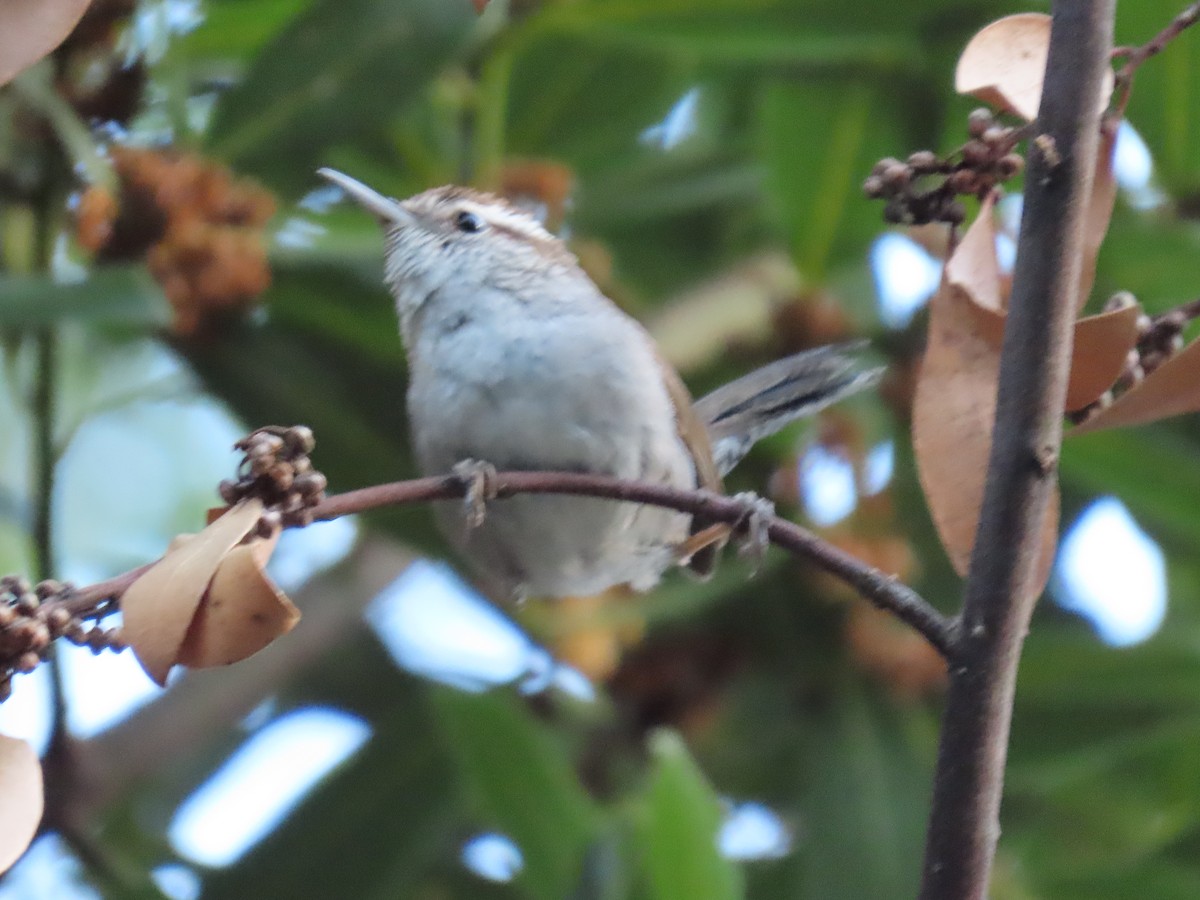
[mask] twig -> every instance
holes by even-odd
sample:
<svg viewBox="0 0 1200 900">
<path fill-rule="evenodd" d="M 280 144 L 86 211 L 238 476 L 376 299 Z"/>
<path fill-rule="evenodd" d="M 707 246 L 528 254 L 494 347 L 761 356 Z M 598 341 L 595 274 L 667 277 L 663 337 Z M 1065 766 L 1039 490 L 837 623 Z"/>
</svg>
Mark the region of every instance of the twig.
<svg viewBox="0 0 1200 900">
<path fill-rule="evenodd" d="M 1051 167 L 1042 154 L 1031 154 L 1010 307 L 1002 350 L 996 415 L 984 499 L 971 562 L 958 639 L 952 655 L 924 864 L 921 900 L 982 900 L 987 896 L 990 871 L 999 834 L 999 810 L 1019 656 L 1039 586 L 1035 582 L 1046 510 L 1055 490 L 1074 318 L 1074 304 L 1080 278 L 1085 219 L 1095 166 L 1102 79 L 1110 56 L 1114 0 L 1055 0 L 1043 94 L 1037 120 L 1057 151 L 1057 165 Z"/>
<path fill-rule="evenodd" d="M 1163 51 L 1169 43 L 1185 30 L 1200 20 L 1200 2 L 1191 4 L 1178 14 L 1170 24 L 1149 41 L 1139 46 L 1123 46 L 1114 48 L 1111 55 L 1113 59 L 1124 59 L 1122 73 L 1135 71 L 1145 61 Z"/>
<path fill-rule="evenodd" d="M 1122 114 L 1127 104 L 1135 74 L 1140 66 L 1147 60 L 1163 51 L 1167 45 L 1185 30 L 1200 20 L 1200 1 L 1189 5 L 1174 18 L 1171 23 L 1149 41 L 1139 46 L 1125 46 L 1114 48 L 1111 54 L 1112 59 L 1123 59 L 1124 63 L 1116 75 L 1116 88 L 1118 92 L 1117 108 Z"/>
<path fill-rule="evenodd" d="M 956 625 L 898 579 L 862 562 L 792 522 L 772 516 L 766 531 L 771 542 L 843 579 L 879 608 L 889 611 L 921 633 L 944 656 L 950 656 Z M 547 472 L 500 472 L 494 477 L 498 499 L 531 493 L 583 495 L 650 504 L 698 515 L 709 521 L 727 523 L 740 530 L 746 526 L 746 505 L 737 499 L 701 490 L 685 490 L 591 474 Z M 466 482 L 453 474 L 379 485 L 328 497 L 311 510 L 316 520 L 327 520 L 383 507 L 459 498 L 465 494 Z M 78 590 L 58 603 L 74 615 L 93 617 L 101 613 L 100 605 L 118 598 L 148 566 Z"/>
</svg>

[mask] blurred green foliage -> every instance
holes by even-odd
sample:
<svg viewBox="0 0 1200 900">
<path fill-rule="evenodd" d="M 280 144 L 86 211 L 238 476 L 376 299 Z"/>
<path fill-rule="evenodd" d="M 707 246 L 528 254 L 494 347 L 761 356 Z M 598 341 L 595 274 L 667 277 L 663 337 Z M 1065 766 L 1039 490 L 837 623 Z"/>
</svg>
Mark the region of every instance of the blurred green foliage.
<svg viewBox="0 0 1200 900">
<path fill-rule="evenodd" d="M 248 424 L 307 422 L 319 438 L 316 460 L 336 491 L 412 475 L 403 416 L 404 361 L 382 280 L 380 237 L 367 217 L 346 209 L 320 214 L 298 204 L 318 184 L 315 166 L 335 165 L 397 197 L 449 180 L 498 187 L 507 162 L 539 159 L 567 166 L 574 185 L 567 220 L 574 240 L 611 256 L 610 290 L 649 320 L 688 288 L 721 278 L 756 253 L 785 253 L 798 270 L 805 304 L 829 297 L 898 361 L 912 361 L 923 325 L 885 334 L 877 318 L 866 253 L 884 226 L 858 184 L 877 158 L 961 144 L 970 101 L 951 92 L 957 50 L 988 20 L 1029 6 L 971 0 L 851 4 L 829 0 L 491 0 L 482 15 L 466 0 L 207 0 L 203 21 L 147 66 L 138 122 L 170 124 L 178 143 L 259 180 L 278 194 L 277 234 L 300 222 L 321 226 L 308 242 L 275 241 L 264 312 L 207 341 L 171 341 L 212 394 Z M 362 628 L 335 629 L 294 667 L 261 688 L 284 709 L 322 702 L 368 720 L 373 739 L 232 867 L 202 873 L 204 897 L 352 897 L 715 900 L 734 897 L 845 900 L 912 896 L 916 887 L 937 731 L 937 691 L 903 691 L 846 642 L 850 603 L 811 571 L 775 558 L 753 579 L 735 564 L 702 588 L 673 578 L 654 596 L 604 613 L 647 632 L 592 706 L 505 689 L 472 696 L 401 674 Z M 1068 442 L 1062 469 L 1067 524 L 1096 495 L 1116 494 L 1167 554 L 1171 597 L 1165 627 L 1140 647 L 1104 647 L 1085 625 L 1044 601 L 1027 644 L 1019 685 L 996 899 L 1200 896 L 1200 431 L 1192 418 Z M 33 329 L 94 332 L 117 345 L 160 335 L 170 313 L 141 263 L 98 266 L 84 282 L 63 285 L 45 272 L 53 234 L 28 226 L 28 206 L 0 200 L 6 267 L 0 275 L 0 331 L 9 368 L 0 453 L 9 472 L 0 495 L 0 569 L 29 569 L 27 443 L 37 413 L 13 399 L 33 376 L 24 343 Z M 1195 296 L 1200 279 L 1195 216 L 1200 178 L 1200 38 L 1188 33 L 1140 72 L 1128 115 L 1148 143 L 1170 203 L 1149 213 L 1120 207 L 1100 261 L 1096 295 L 1129 288 L 1153 311 Z M 219 727 L 172 750 L 97 810 L 83 828 L 102 865 L 88 871 L 109 897 L 147 896 L 146 871 L 175 856 L 164 833 L 172 811 L 240 740 L 233 709 Z M 859 429 L 897 442 L 892 516 L 851 522 L 845 532 L 867 542 L 883 531 L 909 544 L 915 586 L 947 611 L 960 590 L 938 546 L 916 484 L 905 423 L 869 399 L 851 411 Z M 715 844 L 723 797 L 763 801 L 791 824 L 795 846 L 780 858 L 742 864 L 721 858 Z M 63 173 L 82 150 L 74 127 L 56 174 L 19 134 L 20 115 L 63 119 L 31 90 L 0 92 L 0 171 L 15 185 L 36 169 L 65 196 Z M 511 884 L 486 884 L 456 861 L 464 838 L 490 828 L 512 837 L 524 855 L 524 870 Z M 684 375 L 699 389 L 786 348 L 785 329 L 762 320 L 757 333 Z M 443 553 L 425 509 L 382 513 L 365 526 L 424 553 Z M 1145 0 L 1119 9 L 1118 42 L 1143 42 L 1178 12 L 1179 0 Z M 760 489 L 800 438 L 794 432 L 753 456 L 735 486 Z M 643 135 L 694 90 L 694 131 L 663 148 Z M 354 579 L 334 572 L 320 600 L 353 621 L 366 598 L 347 599 Z M 556 637 L 557 612 L 536 607 L 514 613 L 543 640 Z M 196 128 L 187 110 L 215 92 L 211 122 Z M 137 741 L 138 716 L 121 726 Z"/>
</svg>

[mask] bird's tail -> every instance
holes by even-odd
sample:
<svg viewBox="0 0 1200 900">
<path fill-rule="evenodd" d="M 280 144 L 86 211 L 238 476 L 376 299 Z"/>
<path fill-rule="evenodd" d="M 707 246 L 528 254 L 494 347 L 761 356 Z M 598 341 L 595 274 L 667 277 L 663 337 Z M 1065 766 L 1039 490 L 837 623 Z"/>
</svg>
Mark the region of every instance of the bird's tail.
<svg viewBox="0 0 1200 900">
<path fill-rule="evenodd" d="M 757 441 L 775 433 L 794 420 L 810 415 L 848 396 L 875 385 L 883 373 L 883 368 L 863 369 L 856 355 L 867 346 L 865 340 L 809 350 L 774 362 L 723 386 L 695 403 L 695 410 L 706 424 L 712 445 L 714 460 L 721 475 L 728 473 Z"/>
</svg>

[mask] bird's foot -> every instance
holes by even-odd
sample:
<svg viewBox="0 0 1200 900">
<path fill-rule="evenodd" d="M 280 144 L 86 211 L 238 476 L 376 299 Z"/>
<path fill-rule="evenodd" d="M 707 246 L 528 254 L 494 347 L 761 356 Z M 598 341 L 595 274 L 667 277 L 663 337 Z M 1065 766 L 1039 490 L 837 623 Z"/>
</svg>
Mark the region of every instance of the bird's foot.
<svg viewBox="0 0 1200 900">
<path fill-rule="evenodd" d="M 497 472 L 493 464 L 468 458 L 454 465 L 452 472 L 464 486 L 463 509 L 466 526 L 469 530 L 477 528 L 484 523 L 486 515 L 486 503 L 497 498 Z"/>
<path fill-rule="evenodd" d="M 749 558 L 756 567 L 763 559 L 769 546 L 769 525 L 775 514 L 775 508 L 773 503 L 753 492 L 743 492 L 733 495 L 733 499 L 743 506 L 743 515 L 736 525 L 737 529 L 743 536 L 739 543 L 738 550 L 740 556 Z"/>
</svg>

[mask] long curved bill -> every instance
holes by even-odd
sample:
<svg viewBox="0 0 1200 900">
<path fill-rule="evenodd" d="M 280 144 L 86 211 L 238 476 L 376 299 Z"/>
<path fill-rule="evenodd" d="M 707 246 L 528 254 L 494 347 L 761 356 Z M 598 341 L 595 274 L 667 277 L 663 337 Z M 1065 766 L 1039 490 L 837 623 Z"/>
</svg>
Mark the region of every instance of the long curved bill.
<svg viewBox="0 0 1200 900">
<path fill-rule="evenodd" d="M 384 223 L 409 224 L 413 221 L 412 215 L 400 205 L 398 201 L 386 197 L 354 178 L 334 169 L 324 167 L 317 170 L 317 174 L 334 184 L 342 190 L 352 199 Z"/>
</svg>

